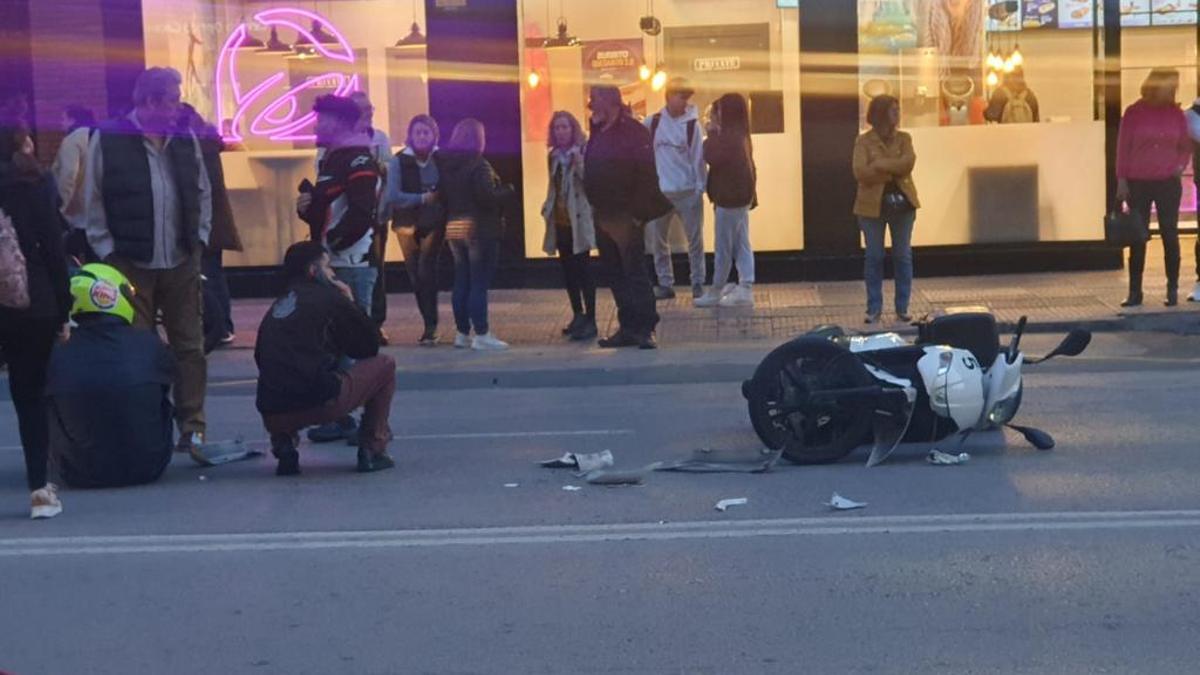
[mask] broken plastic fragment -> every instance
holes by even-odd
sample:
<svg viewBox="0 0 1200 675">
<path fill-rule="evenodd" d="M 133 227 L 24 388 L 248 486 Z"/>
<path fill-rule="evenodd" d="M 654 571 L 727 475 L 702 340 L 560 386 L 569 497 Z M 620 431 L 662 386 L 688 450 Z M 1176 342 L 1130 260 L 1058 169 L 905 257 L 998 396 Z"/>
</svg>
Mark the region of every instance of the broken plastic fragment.
<svg viewBox="0 0 1200 675">
<path fill-rule="evenodd" d="M 729 498 L 720 500 L 715 506 L 716 510 L 724 512 L 731 506 L 736 506 L 748 504 L 748 498 Z"/>
<path fill-rule="evenodd" d="M 582 490 L 582 487 L 574 485 L 566 485 L 561 488 L 565 491 L 573 492 Z"/>
<path fill-rule="evenodd" d="M 827 505 L 836 510 L 849 510 L 863 508 L 867 506 L 867 502 L 857 502 L 841 496 L 835 492 L 831 498 Z"/>
<path fill-rule="evenodd" d="M 251 448 L 240 437 L 233 440 L 227 441 L 207 443 L 198 446 L 191 456 L 196 464 L 209 467 L 252 458 L 262 456 L 262 450 Z"/>
<path fill-rule="evenodd" d="M 545 468 L 577 468 L 584 473 L 614 465 L 614 458 L 610 450 L 605 450 L 599 453 L 581 454 L 568 452 L 557 458 L 540 462 L 541 466 Z"/>
<path fill-rule="evenodd" d="M 507 483 L 503 485 L 506 488 L 514 488 L 519 487 L 519 483 Z"/>
<path fill-rule="evenodd" d="M 945 453 L 935 449 L 930 451 L 927 460 L 931 465 L 947 466 L 964 464 L 969 461 L 970 455 L 966 452 L 955 455 Z"/>
<path fill-rule="evenodd" d="M 589 484 L 614 486 L 621 485 L 638 485 L 643 482 L 646 470 L 620 471 L 605 469 L 600 469 L 594 471 L 588 472 L 584 477 Z"/>
</svg>

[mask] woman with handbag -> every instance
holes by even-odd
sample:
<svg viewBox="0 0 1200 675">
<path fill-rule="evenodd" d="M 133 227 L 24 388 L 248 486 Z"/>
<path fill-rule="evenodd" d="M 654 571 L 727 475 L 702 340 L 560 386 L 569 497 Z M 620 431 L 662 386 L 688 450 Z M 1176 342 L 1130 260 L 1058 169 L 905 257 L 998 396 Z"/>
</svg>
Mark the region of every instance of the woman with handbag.
<svg viewBox="0 0 1200 675">
<path fill-rule="evenodd" d="M 885 229 L 890 229 L 892 244 L 892 257 L 895 270 L 895 296 L 894 305 L 897 319 L 908 323 L 913 319 L 909 314 L 913 272 L 911 238 L 919 203 L 912 173 L 916 159 L 910 135 L 899 130 L 899 102 L 893 96 L 880 95 L 870 101 L 866 119 L 871 129 L 858 137 L 853 152 L 853 171 L 858 184 L 854 210 L 866 243 L 864 274 L 867 296 L 866 324 L 874 324 L 880 322 L 883 300 L 882 284 L 885 249 Z"/>
<path fill-rule="evenodd" d="M 1175 306 L 1178 301 L 1178 281 L 1181 259 L 1178 226 L 1182 187 L 1180 178 L 1191 159 L 1191 142 L 1186 118 L 1176 100 L 1180 74 L 1172 69 L 1154 69 L 1141 86 L 1141 99 L 1127 108 L 1120 124 L 1116 162 L 1117 200 L 1126 203 L 1148 228 L 1153 204 L 1163 244 L 1167 284 L 1165 306 Z M 1136 307 L 1143 303 L 1142 283 L 1145 264 L 1146 242 L 1142 240 L 1131 243 L 1129 258 L 1129 291 L 1121 307 Z"/>
<path fill-rule="evenodd" d="M 596 320 L 596 285 L 590 269 L 590 252 L 595 246 L 595 231 L 591 206 L 586 197 L 583 179 L 584 155 L 587 139 L 577 118 L 568 111 L 557 111 L 551 118 L 549 133 L 549 187 L 542 211 L 546 226 L 543 250 L 549 255 L 558 255 L 563 269 L 564 281 L 574 317 L 562 333 L 575 341 L 592 340 L 598 335 Z"/>
<path fill-rule="evenodd" d="M 438 343 L 438 266 L 446 228 L 445 210 L 438 196 L 439 171 L 435 157 L 438 150 L 439 130 L 437 123 L 431 116 L 422 114 L 414 117 L 409 123 L 406 146 L 390 160 L 387 175 L 387 187 L 380 208 L 381 219 L 393 218 L 393 226 L 404 258 L 405 266 L 425 329 L 417 343 L 422 346 L 432 347 Z"/>
<path fill-rule="evenodd" d="M 55 485 L 48 482 L 49 424 L 44 392 L 49 359 L 55 342 L 69 335 L 67 319 L 71 305 L 66 264 L 52 184 L 37 166 L 28 132 L 20 126 L 0 127 L 0 276 L 0 347 L 9 361 L 9 385 L 25 459 L 27 483 L 31 493 L 31 518 L 51 518 L 62 512 Z"/>
<path fill-rule="evenodd" d="M 488 294 L 498 263 L 500 239 L 503 231 L 503 205 L 515 193 L 511 185 L 502 185 L 492 166 L 483 156 L 486 143 L 484 126 L 478 120 L 467 118 L 455 127 L 445 151 L 439 154 L 437 160 L 440 178 L 437 193 L 447 213 L 446 237 L 455 261 L 455 278 L 452 296 L 452 307 L 457 330 L 454 344 L 455 348 L 471 348 L 478 351 L 496 351 L 508 349 L 508 344 L 498 339 L 491 331 L 488 321 Z"/>
</svg>

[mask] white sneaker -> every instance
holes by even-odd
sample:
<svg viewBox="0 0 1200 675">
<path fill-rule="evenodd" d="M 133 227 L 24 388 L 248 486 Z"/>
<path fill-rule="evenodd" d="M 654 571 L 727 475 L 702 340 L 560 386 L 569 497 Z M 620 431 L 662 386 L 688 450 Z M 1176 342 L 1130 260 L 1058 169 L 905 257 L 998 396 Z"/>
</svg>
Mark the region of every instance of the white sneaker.
<svg viewBox="0 0 1200 675">
<path fill-rule="evenodd" d="M 709 287 L 701 297 L 694 299 L 693 304 L 695 307 L 706 308 L 716 307 L 721 301 L 721 293 L 714 287 Z"/>
<path fill-rule="evenodd" d="M 1190 302 L 1200 302 L 1200 282 L 1197 282 L 1194 287 L 1192 293 L 1186 298 Z"/>
<path fill-rule="evenodd" d="M 31 519 L 46 519 L 55 517 L 63 511 L 63 506 L 57 495 L 57 486 L 48 483 L 41 489 L 31 492 Z"/>
<path fill-rule="evenodd" d="M 472 343 L 471 348 L 477 351 L 501 351 L 509 349 L 509 345 L 497 338 L 490 332 L 484 335 L 476 335 Z"/>
<path fill-rule="evenodd" d="M 735 288 L 722 296 L 719 303 L 722 307 L 747 306 L 752 307 L 754 303 L 752 288 L 747 286 L 736 286 Z"/>
<path fill-rule="evenodd" d="M 456 333 L 454 340 L 454 348 L 459 349 L 466 349 L 471 348 L 472 345 L 470 336 L 468 334 L 460 333 Z"/>
</svg>

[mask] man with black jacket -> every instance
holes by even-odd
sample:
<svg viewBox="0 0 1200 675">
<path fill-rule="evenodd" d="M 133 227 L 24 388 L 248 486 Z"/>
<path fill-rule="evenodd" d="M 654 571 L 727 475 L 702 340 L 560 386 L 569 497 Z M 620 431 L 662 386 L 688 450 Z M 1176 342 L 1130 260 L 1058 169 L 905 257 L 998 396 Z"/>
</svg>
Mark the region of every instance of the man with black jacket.
<svg viewBox="0 0 1200 675">
<path fill-rule="evenodd" d="M 391 468 L 395 463 L 386 451 L 391 438 L 388 420 L 395 384 L 396 364 L 390 356 L 379 354 L 378 332 L 370 318 L 356 306 L 350 287 L 335 278 L 328 255 L 320 243 L 311 241 L 295 244 L 285 253 L 284 270 L 289 284 L 287 292 L 272 305 L 261 323 L 254 356 L 259 370 L 257 406 L 271 439 L 273 453 L 278 459 L 277 475 L 294 475 L 300 473 L 296 432 L 310 425 L 329 423 L 364 405 L 364 415 L 358 431 L 358 472 L 371 472 Z M 348 370 L 339 369 L 338 362 L 345 356 L 356 360 Z"/>
<path fill-rule="evenodd" d="M 645 261 L 645 223 L 668 213 L 674 206 L 660 191 L 650 131 L 634 119 L 622 101 L 619 89 L 609 86 L 596 86 L 591 89 L 589 106 L 592 112 L 592 131 L 586 151 L 584 184 L 587 196 L 593 208 L 600 259 L 610 277 L 610 285 L 618 310 L 619 329 L 614 335 L 598 341 L 602 349 L 637 346 L 642 349 L 656 349 L 654 332 L 659 319 Z"/>
</svg>

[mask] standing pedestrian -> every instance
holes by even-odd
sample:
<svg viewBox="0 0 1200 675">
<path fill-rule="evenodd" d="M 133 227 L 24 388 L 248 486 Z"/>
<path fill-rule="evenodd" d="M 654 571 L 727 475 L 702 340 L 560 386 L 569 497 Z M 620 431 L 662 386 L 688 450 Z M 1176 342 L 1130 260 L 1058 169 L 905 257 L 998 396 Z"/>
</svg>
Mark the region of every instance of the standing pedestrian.
<svg viewBox="0 0 1200 675">
<path fill-rule="evenodd" d="M 715 249 L 713 282 L 708 291 L 694 302 L 697 307 L 726 306 L 752 306 L 754 302 L 752 287 L 755 280 L 755 261 L 749 235 L 749 211 L 757 206 L 756 175 L 749 125 L 748 104 L 741 94 L 731 93 L 723 96 L 714 103 L 704 146 L 704 157 L 709 166 L 708 195 L 715 211 Z M 739 280 L 738 285 L 726 284 L 735 261 Z"/>
<path fill-rule="evenodd" d="M 355 303 L 367 318 L 371 316 L 373 293 L 378 277 L 376 268 L 371 265 L 371 248 L 377 216 L 380 170 L 375 152 L 366 144 L 366 137 L 355 129 L 362 113 L 351 99 L 334 95 L 323 95 L 315 101 L 317 143 L 324 148 L 316 185 L 303 185 L 297 200 L 297 212 L 310 227 L 311 240 L 323 244 L 330 255 L 330 264 L 336 278 L 348 286 Z M 308 438 L 316 443 L 356 439 L 357 427 L 353 418 L 348 415 L 308 431 Z M 341 362 L 342 371 L 348 371 L 352 364 L 348 357 Z"/>
<path fill-rule="evenodd" d="M 645 261 L 645 224 L 668 213 L 674 206 L 660 190 L 649 129 L 637 122 L 621 98 L 620 90 L 611 86 L 595 86 L 590 90 L 591 132 L 585 154 L 584 183 L 588 201 L 592 205 L 600 259 L 609 276 L 612 293 L 617 306 L 619 328 L 614 334 L 598 341 L 601 348 L 639 347 L 643 349 L 656 349 L 657 344 L 654 334 L 659 319 Z"/>
<path fill-rule="evenodd" d="M 1117 199 L 1126 202 L 1148 224 L 1154 207 L 1163 244 L 1167 284 L 1165 306 L 1175 306 L 1178 301 L 1178 282 L 1181 260 L 1178 225 L 1182 188 L 1180 179 L 1190 160 L 1192 148 L 1187 121 L 1176 99 L 1179 83 L 1178 70 L 1153 69 L 1141 87 L 1141 98 L 1126 109 L 1119 130 L 1116 164 L 1118 182 Z M 1142 283 L 1145 264 L 1146 242 L 1130 245 L 1128 296 L 1121 307 L 1141 306 L 1143 299 Z"/>
<path fill-rule="evenodd" d="M 192 132 L 198 140 L 212 191 L 212 228 L 202 261 L 202 271 L 205 291 L 213 296 L 220 311 L 220 316 L 204 317 L 206 326 L 213 324 L 219 344 L 231 344 L 235 338 L 229 289 L 223 265 L 223 251 L 242 251 L 243 247 L 234 217 L 226 185 L 221 154 L 227 149 L 217 129 L 202 118 L 191 105 L 184 104 L 181 119 L 181 129 Z"/>
<path fill-rule="evenodd" d="M 563 269 L 565 285 L 574 317 L 562 333 L 578 341 L 595 339 L 598 333 L 596 322 L 596 286 L 590 268 L 591 251 L 595 246 L 595 232 L 591 207 L 587 200 L 583 178 L 584 160 L 587 138 L 577 118 L 568 111 L 557 111 L 551 118 L 549 134 L 549 189 L 541 211 L 546 223 L 543 251 L 548 255 L 558 255 Z"/>
<path fill-rule="evenodd" d="M 377 281 L 373 290 L 371 316 L 378 329 L 380 344 L 386 346 L 389 342 L 389 338 L 383 327 L 387 313 L 387 302 L 385 268 L 387 241 L 387 220 L 381 220 L 374 233 L 371 262 L 377 273 Z M 365 137 L 381 169 L 385 174 L 392 158 L 391 140 L 384 131 L 374 127 L 373 120 L 375 109 L 367 93 L 362 91 L 356 91 L 349 96 L 359 109 L 360 115 L 355 130 Z"/>
<path fill-rule="evenodd" d="M 1189 134 L 1192 142 L 1193 156 L 1193 180 L 1196 186 L 1197 193 L 1200 194 L 1200 173 L 1197 169 L 1200 165 L 1200 98 L 1197 98 L 1185 114 L 1188 122 Z M 1200 302 L 1200 237 L 1197 237 L 1194 250 L 1197 280 L 1191 292 L 1186 299 L 1190 302 Z"/>
<path fill-rule="evenodd" d="M 51 169 L 57 185 L 60 202 L 60 211 L 73 232 L 86 230 L 86 219 L 84 211 L 84 184 L 89 137 L 96 124 L 95 117 L 91 110 L 78 105 L 71 105 L 65 109 L 62 118 L 63 129 L 66 134 L 59 148 Z"/>
<path fill-rule="evenodd" d="M 507 349 L 509 345 L 496 337 L 489 326 L 488 307 L 488 294 L 498 263 L 500 240 L 504 226 L 502 212 L 505 202 L 513 197 L 514 191 L 511 185 L 502 185 L 492 166 L 483 156 L 486 145 L 485 128 L 479 121 L 468 118 L 458 123 L 453 131 L 447 149 L 438 156 L 440 180 L 437 192 L 447 213 L 447 238 L 455 263 L 455 275 L 452 303 L 457 332 L 453 346 L 481 351 L 497 351 Z"/>
<path fill-rule="evenodd" d="M 427 115 L 417 115 L 410 121 L 405 148 L 390 160 L 387 172 L 387 185 L 380 209 L 380 217 L 385 220 L 391 218 L 404 259 L 405 267 L 425 328 L 417 344 L 423 346 L 435 346 L 438 342 L 438 275 L 439 259 L 445 238 L 446 216 L 442 203 L 437 194 L 439 172 L 435 156 L 438 149 L 439 129 L 435 120 Z"/>
<path fill-rule="evenodd" d="M 873 98 L 868 106 L 867 121 L 872 128 L 858 137 L 853 152 L 853 171 L 858 184 L 854 210 L 866 243 L 864 274 L 867 296 L 866 324 L 878 323 L 882 315 L 885 244 L 885 230 L 890 229 L 895 280 L 895 295 L 894 304 L 897 320 L 910 323 L 909 309 L 912 287 L 913 269 L 911 239 L 919 202 L 912 174 L 916 159 L 910 135 L 898 129 L 900 118 L 899 102 L 893 97 L 884 95 Z"/>
<path fill-rule="evenodd" d="M 672 203 L 672 210 L 648 225 L 657 279 L 654 293 L 657 300 L 674 298 L 674 276 L 670 244 L 670 230 L 676 214 L 682 222 L 688 247 L 689 269 L 693 299 L 701 297 L 706 277 L 706 268 L 703 233 L 704 217 L 703 197 L 706 185 L 706 171 L 703 153 L 703 138 L 696 106 L 690 103 L 694 91 L 685 78 L 677 77 L 669 81 L 666 88 L 666 106 L 644 121 L 650 131 L 660 189 Z"/>
<path fill-rule="evenodd" d="M 86 199 L 88 241 L 98 257 L 126 275 L 138 291 L 133 301 L 136 312 L 135 325 L 152 330 L 159 312 L 178 365 L 175 393 L 176 421 L 181 436 L 175 450 L 189 453 L 199 462 L 206 429 L 205 406 L 207 367 L 203 343 L 201 261 L 204 246 L 208 243 L 212 221 L 212 189 L 196 135 L 178 130 L 181 76 L 175 69 L 153 67 L 138 75 L 133 94 L 134 109 L 127 115 L 100 126 L 90 141 Z"/>
<path fill-rule="evenodd" d="M 27 484 L 31 493 L 31 518 L 50 518 L 63 511 L 55 486 L 48 481 L 48 461 L 49 429 L 45 395 L 47 369 L 54 342 L 70 333 L 66 324 L 70 303 L 67 273 L 52 185 L 41 172 L 29 149 L 27 130 L 15 123 L 11 126 L 0 126 L 0 222 L 0 237 L 15 229 L 16 248 L 24 258 L 24 274 L 29 302 L 27 307 L 15 308 L 0 304 L 0 347 L 9 361 L 9 388 L 17 416 L 18 427 L 25 460 Z M 0 262 L 5 273 L 11 273 L 18 265 L 12 243 L 0 241 Z"/>
</svg>

